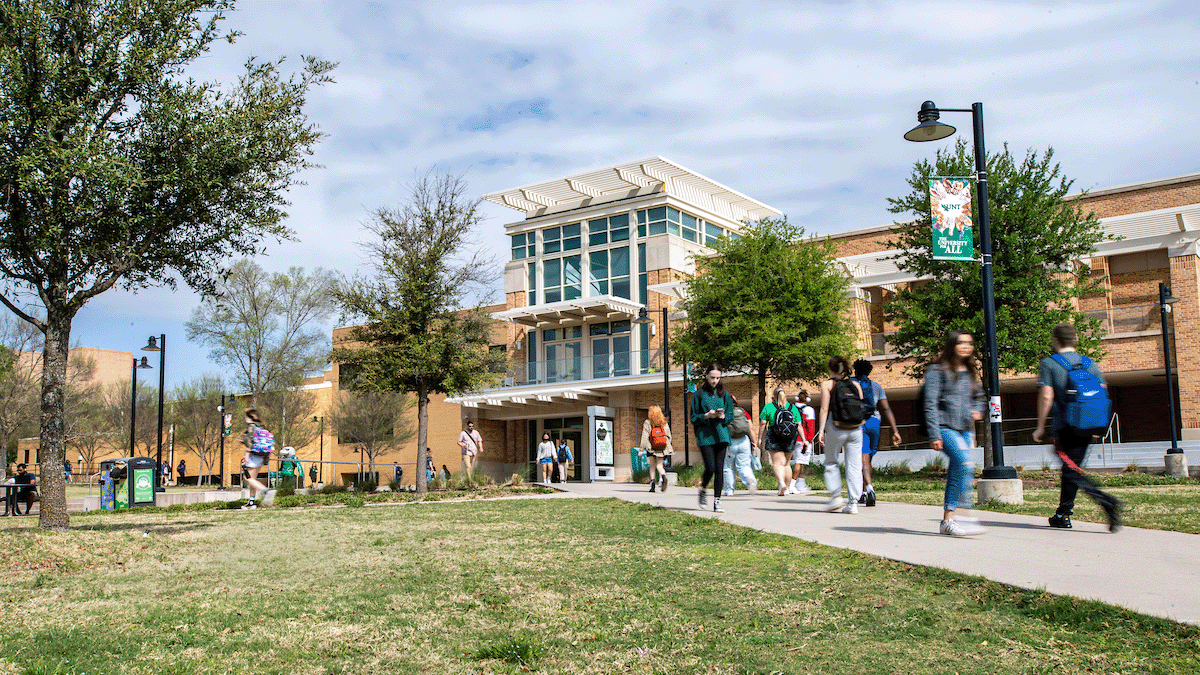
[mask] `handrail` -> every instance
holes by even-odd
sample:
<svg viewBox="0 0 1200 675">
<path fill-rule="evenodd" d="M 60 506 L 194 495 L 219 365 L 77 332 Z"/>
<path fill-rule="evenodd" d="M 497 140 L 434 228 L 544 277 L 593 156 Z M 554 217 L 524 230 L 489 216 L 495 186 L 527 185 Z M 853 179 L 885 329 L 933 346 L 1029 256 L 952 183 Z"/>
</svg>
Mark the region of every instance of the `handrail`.
<svg viewBox="0 0 1200 675">
<path fill-rule="evenodd" d="M 1114 449 L 1114 437 L 1115 439 L 1115 444 L 1121 444 L 1119 425 L 1119 414 L 1114 411 L 1111 416 L 1109 424 L 1105 432 L 1100 441 L 1102 466 L 1107 468 L 1107 460 L 1113 457 Z"/>
</svg>

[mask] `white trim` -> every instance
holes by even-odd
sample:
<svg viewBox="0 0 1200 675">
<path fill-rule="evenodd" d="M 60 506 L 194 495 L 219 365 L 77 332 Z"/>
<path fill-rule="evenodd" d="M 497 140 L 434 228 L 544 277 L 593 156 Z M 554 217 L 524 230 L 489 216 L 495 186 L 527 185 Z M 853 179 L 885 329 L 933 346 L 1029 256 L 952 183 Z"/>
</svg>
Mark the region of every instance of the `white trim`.
<svg viewBox="0 0 1200 675">
<path fill-rule="evenodd" d="M 492 318 L 536 328 L 545 325 L 563 325 L 568 323 L 583 322 L 590 318 L 612 318 L 616 316 L 636 316 L 644 305 L 629 300 L 610 295 L 584 297 L 565 301 L 515 308 L 491 314 Z"/>
</svg>

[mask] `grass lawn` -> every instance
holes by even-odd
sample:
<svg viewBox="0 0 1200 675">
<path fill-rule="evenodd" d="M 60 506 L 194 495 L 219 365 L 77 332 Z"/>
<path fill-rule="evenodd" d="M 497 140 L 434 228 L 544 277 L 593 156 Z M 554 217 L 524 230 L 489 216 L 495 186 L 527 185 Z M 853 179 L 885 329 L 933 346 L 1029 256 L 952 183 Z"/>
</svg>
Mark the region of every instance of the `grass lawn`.
<svg viewBox="0 0 1200 675">
<path fill-rule="evenodd" d="M 0 673 L 602 673 L 1172 673 L 1197 671 L 1200 629 L 1091 602 L 1020 590 L 973 577 L 920 568 L 667 510 L 611 500 L 533 498 L 335 508 L 131 512 L 73 517 L 69 533 L 42 533 L 32 519 L 0 523 Z"/>
</svg>

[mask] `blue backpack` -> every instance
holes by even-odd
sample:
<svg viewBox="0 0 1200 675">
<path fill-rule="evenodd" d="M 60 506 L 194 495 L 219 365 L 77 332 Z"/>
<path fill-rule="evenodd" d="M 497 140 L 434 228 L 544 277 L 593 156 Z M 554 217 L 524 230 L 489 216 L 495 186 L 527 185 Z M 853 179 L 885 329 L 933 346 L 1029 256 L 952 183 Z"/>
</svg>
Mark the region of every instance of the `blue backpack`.
<svg viewBox="0 0 1200 675">
<path fill-rule="evenodd" d="M 862 389 L 864 402 L 867 407 L 868 412 L 868 416 L 873 415 L 876 410 L 876 405 L 874 387 L 872 381 L 867 377 L 858 377 L 857 379 Z"/>
<path fill-rule="evenodd" d="M 1065 405 L 1063 422 L 1069 427 L 1080 432 L 1096 434 L 1101 433 L 1108 425 L 1111 412 L 1111 401 L 1101 379 L 1089 371 L 1092 363 L 1088 357 L 1080 355 L 1081 362 L 1073 367 L 1062 354 L 1053 354 L 1052 358 L 1067 371 L 1067 396 Z"/>
</svg>

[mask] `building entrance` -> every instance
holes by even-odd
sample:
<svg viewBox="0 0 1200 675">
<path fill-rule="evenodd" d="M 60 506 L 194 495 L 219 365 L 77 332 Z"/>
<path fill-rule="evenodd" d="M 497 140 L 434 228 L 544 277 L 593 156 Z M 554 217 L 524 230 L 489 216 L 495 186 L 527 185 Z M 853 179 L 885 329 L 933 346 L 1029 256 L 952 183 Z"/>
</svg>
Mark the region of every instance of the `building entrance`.
<svg viewBox="0 0 1200 675">
<path fill-rule="evenodd" d="M 528 465 L 528 480 L 535 482 L 541 479 L 540 470 L 536 463 L 537 447 L 543 433 L 549 433 L 556 449 L 561 440 L 565 440 L 572 455 L 572 461 L 566 465 L 566 477 L 556 477 L 557 480 L 579 480 L 581 476 L 581 450 L 585 425 L 585 417 L 555 418 L 529 421 L 531 443 L 529 448 Z"/>
</svg>

